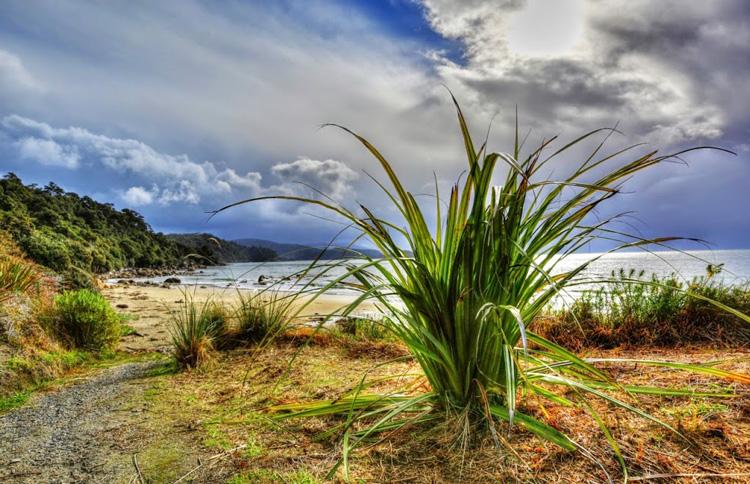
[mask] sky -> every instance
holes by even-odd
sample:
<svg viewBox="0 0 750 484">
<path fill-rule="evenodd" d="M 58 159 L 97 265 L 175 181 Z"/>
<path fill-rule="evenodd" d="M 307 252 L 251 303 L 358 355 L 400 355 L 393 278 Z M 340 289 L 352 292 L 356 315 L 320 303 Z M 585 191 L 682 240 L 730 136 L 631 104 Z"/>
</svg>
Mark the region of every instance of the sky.
<svg viewBox="0 0 750 484">
<path fill-rule="evenodd" d="M 447 86 L 460 101 L 476 137 L 488 136 L 491 151 L 511 151 L 516 108 L 530 147 L 556 135 L 566 141 L 592 129 L 617 125 L 621 133 L 607 140 L 611 151 L 638 141 L 667 154 L 690 146 L 713 145 L 736 151 L 736 156 L 714 151 L 697 152 L 634 177 L 597 217 L 628 211 L 627 228 L 644 236 L 675 235 L 702 238 L 714 248 L 750 248 L 750 3 L 745 0 L 523 0 L 221 1 L 177 0 L 113 2 L 54 0 L 7 0 L 0 3 L 0 174 L 13 171 L 27 183 L 45 184 L 52 181 L 68 190 L 141 212 L 156 230 L 167 232 L 211 232 L 228 239 L 248 237 L 311 243 L 327 241 L 341 226 L 310 207 L 276 200 L 235 207 L 210 219 L 206 212 L 242 199 L 275 194 L 311 195 L 310 186 L 349 208 L 362 203 L 388 219 L 397 216 L 367 174 L 383 178 L 376 162 L 347 133 L 320 125 L 335 122 L 357 131 L 381 149 L 412 192 L 431 192 L 435 178 L 443 191 L 458 179 L 466 163 Z M 583 147 L 558 160 L 544 176 L 558 177 L 587 157 Z"/>
</svg>

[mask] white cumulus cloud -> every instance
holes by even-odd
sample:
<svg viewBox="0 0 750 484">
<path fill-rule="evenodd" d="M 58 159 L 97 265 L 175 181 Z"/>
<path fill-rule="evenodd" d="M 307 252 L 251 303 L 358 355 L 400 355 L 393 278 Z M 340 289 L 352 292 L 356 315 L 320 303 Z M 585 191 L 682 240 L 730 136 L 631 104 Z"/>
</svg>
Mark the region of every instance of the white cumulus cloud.
<svg viewBox="0 0 750 484">
<path fill-rule="evenodd" d="M 342 162 L 330 159 L 323 161 L 302 157 L 292 162 L 275 164 L 272 168 L 272 173 L 286 182 L 282 186 L 287 192 L 295 192 L 293 184 L 297 182 L 307 185 L 337 201 L 342 201 L 352 192 L 352 183 L 358 179 L 358 174 Z"/>
<path fill-rule="evenodd" d="M 123 193 L 122 198 L 126 203 L 133 207 L 137 207 L 152 204 L 154 199 L 154 194 L 150 191 L 140 186 L 133 186 Z"/>
<path fill-rule="evenodd" d="M 23 159 L 33 161 L 43 165 L 56 166 L 60 166 L 72 169 L 77 168 L 80 160 L 80 156 L 76 146 L 64 145 L 59 144 L 53 140 L 33 137 L 26 137 L 15 142 L 19 155 Z"/>
<path fill-rule="evenodd" d="M 198 204 L 207 197 L 214 204 L 230 203 L 241 197 L 308 192 L 299 182 L 317 189 L 336 200 L 343 200 L 351 191 L 351 185 L 359 176 L 343 162 L 330 159 L 321 161 L 303 157 L 296 160 L 272 165 L 270 171 L 279 181 L 264 187 L 262 175 L 254 170 L 241 175 L 233 168 L 220 168 L 212 161 L 195 162 L 187 155 L 171 155 L 163 153 L 138 140 L 115 138 L 93 133 L 81 127 L 55 128 L 45 123 L 12 114 L 0 119 L 0 131 L 22 159 L 48 166 L 58 166 L 73 170 L 86 166 L 98 170 L 102 168 L 111 173 L 110 178 L 115 185 L 119 176 L 128 177 L 150 185 L 148 189 L 141 184 L 131 186 L 125 190 L 119 189 L 120 197 L 125 203 L 134 206 L 157 204 L 164 206 L 179 203 Z"/>
</svg>

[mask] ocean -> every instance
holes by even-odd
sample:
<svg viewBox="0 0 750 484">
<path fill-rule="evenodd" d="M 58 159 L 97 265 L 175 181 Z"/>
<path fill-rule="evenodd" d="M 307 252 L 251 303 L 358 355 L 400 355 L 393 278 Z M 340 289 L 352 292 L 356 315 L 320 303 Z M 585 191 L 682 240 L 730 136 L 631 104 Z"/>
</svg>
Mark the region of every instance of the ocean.
<svg viewBox="0 0 750 484">
<path fill-rule="evenodd" d="M 574 268 L 586 260 L 601 256 L 589 266 L 585 275 L 591 277 L 608 277 L 612 271 L 626 270 L 645 271 L 646 275 L 655 274 L 659 276 L 667 276 L 672 274 L 684 281 L 706 275 L 707 264 L 724 264 L 722 272 L 714 278 L 728 284 L 746 284 L 750 279 L 750 250 L 689 251 L 688 252 L 664 251 L 652 253 L 640 252 L 623 252 L 603 255 L 594 253 L 581 253 L 570 256 L 560 263 L 555 272 L 560 272 Z M 303 284 L 310 282 L 311 276 L 304 277 L 295 285 L 295 278 L 284 280 L 305 270 L 310 266 L 310 261 L 296 261 L 294 262 L 234 263 L 223 266 L 212 266 L 190 275 L 179 275 L 182 284 L 211 286 L 224 288 L 253 289 L 267 288 L 272 283 L 281 290 L 288 291 L 298 290 Z M 344 267 L 337 267 L 316 280 L 310 287 L 319 288 L 343 274 Z M 336 287 L 329 290 L 330 294 L 350 294 L 354 292 L 344 287 Z M 135 280 L 150 281 L 161 283 L 167 276 Z"/>
</svg>

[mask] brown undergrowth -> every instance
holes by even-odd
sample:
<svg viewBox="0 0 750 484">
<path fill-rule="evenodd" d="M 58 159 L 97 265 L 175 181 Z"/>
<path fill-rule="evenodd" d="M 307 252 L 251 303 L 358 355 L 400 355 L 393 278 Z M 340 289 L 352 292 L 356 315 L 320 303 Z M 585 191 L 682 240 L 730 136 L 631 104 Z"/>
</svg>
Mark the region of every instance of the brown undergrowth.
<svg viewBox="0 0 750 484">
<path fill-rule="evenodd" d="M 200 433 L 202 445 L 223 455 L 200 474 L 207 480 L 232 476 L 230 482 L 316 482 L 323 479 L 341 455 L 340 434 L 320 435 L 343 421 L 340 417 L 275 421 L 268 409 L 274 405 L 317 400 L 333 401 L 354 390 L 363 378 L 373 384 L 366 392 L 418 393 L 427 389 L 416 362 L 375 351 L 352 352 L 342 340 L 322 333 L 318 336 L 292 334 L 259 352 L 241 348 L 222 354 L 211 368 L 158 377 L 150 417 L 173 422 L 175 426 Z M 585 451 L 568 453 L 516 427 L 499 426 L 496 436 L 486 432 L 466 449 L 451 446 L 456 429 L 446 426 L 435 428 L 412 427 L 393 433 L 358 450 L 350 462 L 350 477 L 359 482 L 508 482 L 601 482 L 610 476 L 617 481 L 623 475 L 606 439 L 586 410 L 559 405 L 526 395 L 522 400 L 523 411 L 549 422 L 572 437 Z M 698 482 L 736 478 L 738 482 L 750 476 L 750 400 L 747 388 L 736 382 L 734 398 L 719 399 L 618 395 L 677 428 L 684 436 L 680 437 L 627 411 L 598 402 L 590 402 L 619 442 L 631 476 L 657 482 Z M 720 358 L 719 368 L 750 374 L 750 353 L 744 351 L 720 352 L 697 348 L 675 350 L 616 350 L 589 352 L 588 356 L 597 356 L 699 362 Z M 715 388 L 717 379 L 622 362 L 601 367 L 622 384 L 670 386 L 697 390 Z M 576 400 L 573 390 L 565 397 Z"/>
</svg>

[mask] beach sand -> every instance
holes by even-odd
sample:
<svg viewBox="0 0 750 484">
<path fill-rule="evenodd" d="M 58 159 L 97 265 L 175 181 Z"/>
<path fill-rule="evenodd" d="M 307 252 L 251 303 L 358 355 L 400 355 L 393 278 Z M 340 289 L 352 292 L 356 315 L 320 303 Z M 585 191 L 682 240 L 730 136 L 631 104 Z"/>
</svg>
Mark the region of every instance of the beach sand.
<svg viewBox="0 0 750 484">
<path fill-rule="evenodd" d="M 135 333 L 122 338 L 119 345 L 120 350 L 131 352 L 158 351 L 169 351 L 169 333 L 170 313 L 180 309 L 186 295 L 199 304 L 209 300 L 232 307 L 238 303 L 239 294 L 237 289 L 226 289 L 214 287 L 184 286 L 163 287 L 128 285 L 111 285 L 104 288 L 102 292 L 116 310 L 126 318 L 125 324 L 133 328 Z M 325 295 L 316 299 L 300 313 L 298 321 L 311 320 L 336 313 L 354 300 L 354 296 L 334 295 Z M 371 302 L 360 306 L 355 313 L 359 314 L 376 311 Z M 298 297 L 295 309 L 313 296 Z"/>
</svg>

